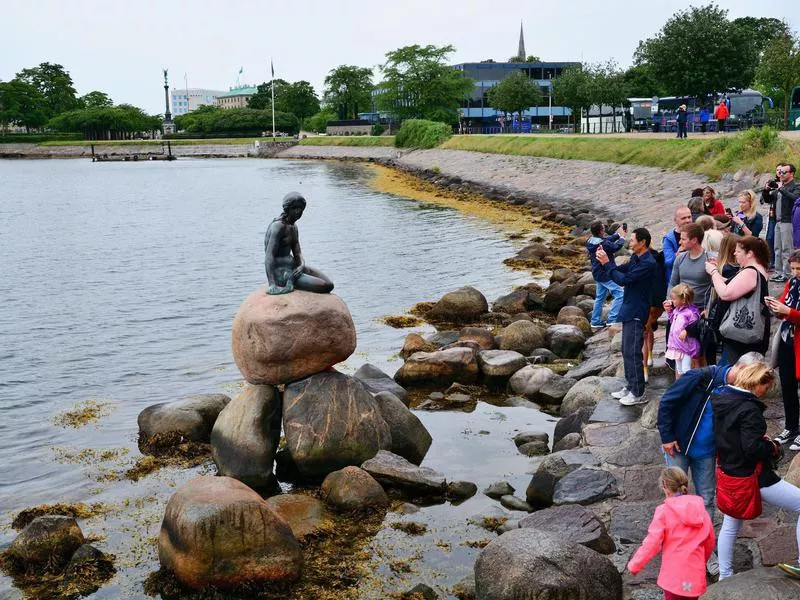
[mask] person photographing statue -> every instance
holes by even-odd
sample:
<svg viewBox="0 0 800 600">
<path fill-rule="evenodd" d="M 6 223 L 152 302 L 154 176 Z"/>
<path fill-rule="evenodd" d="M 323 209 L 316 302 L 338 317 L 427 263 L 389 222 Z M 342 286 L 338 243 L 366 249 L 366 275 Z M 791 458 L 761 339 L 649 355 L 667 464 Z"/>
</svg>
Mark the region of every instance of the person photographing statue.
<svg viewBox="0 0 800 600">
<path fill-rule="evenodd" d="M 265 268 L 268 281 L 267 295 L 285 294 L 297 290 L 319 293 L 330 293 L 334 287 L 333 282 L 320 271 L 306 265 L 300 247 L 298 229 L 296 223 L 302 216 L 306 206 L 306 199 L 297 192 L 290 192 L 284 198 L 282 204 L 282 213 L 270 223 L 265 236 Z"/>
</svg>

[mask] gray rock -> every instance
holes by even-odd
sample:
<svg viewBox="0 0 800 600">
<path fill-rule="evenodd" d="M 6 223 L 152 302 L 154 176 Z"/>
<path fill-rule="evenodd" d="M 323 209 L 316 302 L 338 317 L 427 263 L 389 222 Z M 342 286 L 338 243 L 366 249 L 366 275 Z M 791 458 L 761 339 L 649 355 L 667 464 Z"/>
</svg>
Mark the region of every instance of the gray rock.
<svg viewBox="0 0 800 600">
<path fill-rule="evenodd" d="M 584 299 L 577 302 L 576 306 L 581 309 L 587 319 L 590 318 L 594 308 L 594 299 Z M 587 285 L 595 285 L 594 283 Z"/>
<path fill-rule="evenodd" d="M 519 524 L 519 528 L 529 528 L 556 535 L 567 541 L 585 546 L 602 554 L 612 554 L 616 548 L 604 525 L 593 512 L 577 504 L 562 505 L 539 511 L 522 519 Z"/>
<path fill-rule="evenodd" d="M 539 441 L 531 441 L 518 446 L 518 451 L 522 454 L 530 457 L 543 455 L 549 453 L 549 448 L 547 442 Z"/>
<path fill-rule="evenodd" d="M 517 352 L 509 350 L 485 350 L 477 352 L 477 359 L 478 365 L 481 371 L 486 377 L 507 379 L 513 375 L 514 373 L 527 365 L 527 359 L 521 354 Z"/>
<path fill-rule="evenodd" d="M 653 429 L 657 427 L 658 410 L 660 402 L 660 397 L 654 397 L 644 406 L 640 419 L 640 423 L 644 428 Z"/>
<path fill-rule="evenodd" d="M 454 596 L 459 600 L 476 600 L 475 577 L 473 572 L 461 579 L 452 586 L 451 590 Z"/>
<path fill-rule="evenodd" d="M 407 391 L 401 386 L 394 381 L 394 379 L 374 365 L 368 363 L 363 365 L 354 373 L 353 377 L 359 380 L 366 386 L 368 390 L 374 394 L 385 391 L 390 392 L 404 403 L 407 407 L 409 402 Z"/>
<path fill-rule="evenodd" d="M 241 481 L 250 487 L 258 489 L 267 487 L 274 483 L 273 462 L 280 438 L 281 426 L 281 400 L 276 388 L 268 385 L 249 385 L 222 410 L 214 425 L 211 435 L 213 457 L 220 475 L 232 477 Z"/>
<path fill-rule="evenodd" d="M 557 313 L 561 308 L 567 304 L 569 298 L 577 294 L 580 290 L 582 286 L 573 285 L 569 285 L 562 282 L 554 282 L 546 289 L 543 301 L 543 307 L 546 312 Z"/>
<path fill-rule="evenodd" d="M 479 370 L 474 351 L 468 348 L 455 347 L 449 349 L 432 352 L 417 352 L 411 355 L 395 375 L 395 380 L 402 385 L 446 385 L 454 382 L 471 383 L 477 381 Z"/>
<path fill-rule="evenodd" d="M 553 447 L 553 452 L 572 449 L 580 447 L 581 441 L 581 435 L 578 433 L 569 433 L 559 440 Z"/>
<path fill-rule="evenodd" d="M 387 507 L 389 503 L 388 497 L 380 484 L 368 473 L 358 467 L 350 466 L 329 474 L 323 482 L 320 490 L 322 497 L 326 503 L 339 510 L 346 511 L 357 511 L 371 509 L 378 509 Z"/>
<path fill-rule="evenodd" d="M 443 331 L 439 331 L 424 338 L 427 343 L 440 348 L 457 342 L 459 338 L 459 331 L 451 330 L 445 330 Z"/>
<path fill-rule="evenodd" d="M 59 571 L 66 566 L 74 552 L 85 543 L 83 534 L 75 519 L 67 516 L 39 516 L 29 523 L 11 543 L 7 551 L 16 566 L 22 570 L 39 571 L 47 567 L 52 567 Z"/>
<path fill-rule="evenodd" d="M 528 355 L 535 349 L 545 345 L 546 334 L 546 330 L 542 324 L 522 320 L 511 323 L 497 334 L 495 338 L 499 349 L 504 350 L 511 350 L 519 353 L 523 355 Z"/>
<path fill-rule="evenodd" d="M 569 542 L 551 534 L 529 529 L 517 529 L 505 533 L 492 542 L 481 551 L 475 564 L 476 597 L 485 600 L 507 600 L 511 598 L 535 598 L 544 600 L 562 598 L 583 598 L 595 600 L 622 600 L 622 582 L 620 574 L 608 558 L 579 544 Z"/>
<path fill-rule="evenodd" d="M 561 377 L 548 368 L 530 365 L 518 371 L 511 377 L 509 384 L 512 391 L 532 400 L 554 404 L 560 403 L 570 388 L 575 384 L 574 380 Z"/>
<path fill-rule="evenodd" d="M 381 415 L 391 431 L 391 444 L 390 451 L 405 458 L 411 462 L 418 465 L 422 462 L 432 442 L 432 437 L 418 417 L 409 410 L 406 405 L 390 392 L 384 391 L 375 395 L 375 400 Z"/>
<path fill-rule="evenodd" d="M 450 292 L 446 293 L 434 306 L 428 314 L 428 318 L 438 320 L 454 322 L 469 322 L 474 320 L 484 313 L 488 312 L 488 302 L 482 293 L 473 287 L 466 286 Z"/>
<path fill-rule="evenodd" d="M 140 412 L 137 419 L 141 438 L 146 442 L 155 436 L 163 436 L 174 435 L 183 441 L 207 442 L 218 415 L 231 400 L 228 396 L 221 394 L 205 394 L 171 402 L 152 405 Z"/>
<path fill-rule="evenodd" d="M 538 410 L 541 408 L 538 405 L 526 399 L 519 396 L 512 396 L 505 399 L 505 406 L 514 407 L 532 408 Z"/>
<path fill-rule="evenodd" d="M 474 496 L 477 492 L 477 486 L 475 483 L 467 481 L 455 481 L 447 483 L 446 497 L 452 501 L 462 501 Z"/>
<path fill-rule="evenodd" d="M 551 363 L 560 358 L 554 353 L 550 350 L 546 348 L 537 348 L 530 352 L 529 358 L 534 358 L 534 357 L 542 359 L 538 362 Z"/>
<path fill-rule="evenodd" d="M 359 465 L 376 454 L 380 450 L 392 447 L 392 435 L 372 395 L 360 381 L 335 371 L 326 371 L 286 386 L 283 398 L 283 420 L 286 448 L 300 474 L 308 477 L 323 476 L 347 466 Z"/>
<path fill-rule="evenodd" d="M 555 427 L 553 436 L 554 444 L 558 444 L 562 438 L 571 433 L 575 433 L 580 434 L 584 424 L 588 423 L 589 418 L 594 410 L 590 405 L 579 409 L 571 414 L 558 420 Z"/>
<path fill-rule="evenodd" d="M 621 352 L 622 336 L 621 330 L 620 332 L 615 333 L 611 341 L 610 346 L 610 351 L 613 353 L 617 353 Z"/>
<path fill-rule="evenodd" d="M 295 538 L 302 540 L 310 536 L 317 536 L 330 525 L 329 514 L 323 502 L 316 498 L 305 494 L 277 494 L 266 499 L 267 505 L 282 519 L 289 525 Z"/>
<path fill-rule="evenodd" d="M 360 466 L 385 487 L 397 488 L 413 494 L 421 494 L 429 496 L 443 496 L 446 492 L 446 482 L 444 476 L 430 468 L 417 466 L 399 456 L 387 451 L 379 451 L 374 458 L 368 460 Z"/>
<path fill-rule="evenodd" d="M 553 496 L 553 503 L 557 505 L 574 503 L 583 504 L 590 504 L 608 498 L 619 496 L 619 488 L 616 478 L 609 472 L 601 469 L 591 468 L 580 468 L 571 472 L 559 480 L 555 485 Z"/>
<path fill-rule="evenodd" d="M 592 407 L 596 406 L 601 399 L 608 398 L 610 393 L 618 391 L 625 386 L 625 380 L 620 378 L 589 376 L 580 380 L 568 391 L 563 400 L 560 410 L 560 415 L 565 416 L 570 415 L 580 408 L 588 406 Z"/>
<path fill-rule="evenodd" d="M 622 544 L 640 544 L 645 537 L 655 509 L 658 504 L 653 502 L 631 503 L 626 502 L 618 505 L 612 509 L 609 527 L 611 535 L 619 539 Z"/>
<path fill-rule="evenodd" d="M 563 358 L 576 358 L 584 348 L 585 336 L 583 332 L 577 327 L 573 325 L 551 325 L 546 331 L 547 345 L 554 353 Z"/>
<path fill-rule="evenodd" d="M 663 464 L 663 456 L 660 437 L 658 430 L 646 430 L 635 424 L 631 428 L 631 435 L 622 441 L 619 445 L 595 449 L 595 454 L 602 460 L 612 465 L 624 467 L 635 465 L 642 465 Z"/>
<path fill-rule="evenodd" d="M 423 583 L 419 583 L 416 585 L 401 596 L 402 599 L 415 600 L 435 600 L 439 597 L 434 590 L 429 586 Z"/>
<path fill-rule="evenodd" d="M 612 362 L 611 357 L 604 357 L 600 356 L 586 360 L 565 373 L 565 376 L 578 380 L 584 379 L 586 377 L 596 375 L 598 374 Z"/>
<path fill-rule="evenodd" d="M 492 311 L 496 313 L 503 313 L 514 314 L 532 310 L 532 304 L 529 298 L 530 292 L 524 289 L 519 289 L 496 299 L 492 304 Z"/>
<path fill-rule="evenodd" d="M 641 413 L 641 406 L 624 406 L 616 399 L 608 397 L 606 398 L 601 398 L 596 405 L 595 409 L 590 418 L 590 422 L 619 423 L 627 423 L 637 421 Z"/>
<path fill-rule="evenodd" d="M 515 491 L 515 488 L 505 481 L 500 481 L 492 484 L 482 492 L 491 498 L 496 499 L 506 495 L 513 495 Z"/>
<path fill-rule="evenodd" d="M 540 432 L 537 431 L 533 432 L 522 432 L 516 435 L 513 439 L 517 447 L 530 442 L 544 442 L 546 445 L 549 441 L 549 435 L 545 432 Z"/>
<path fill-rule="evenodd" d="M 478 344 L 481 350 L 492 350 L 497 346 L 494 337 L 490 330 L 480 327 L 465 327 L 460 331 L 458 341 L 461 342 L 473 342 Z"/>
<path fill-rule="evenodd" d="M 791 579 L 777 569 L 759 567 L 752 570 L 732 576 L 709 586 L 707 591 L 703 596 L 703 600 L 751 600 L 755 598 L 768 598 L 772 600 L 797 600 L 800 596 L 800 580 Z"/>
<path fill-rule="evenodd" d="M 495 527 L 499 524 L 503 524 L 509 520 L 511 513 L 497 506 L 491 506 L 488 509 L 470 516 L 467 520 L 468 523 L 490 531 L 495 531 Z"/>
<path fill-rule="evenodd" d="M 512 495 L 505 495 L 500 497 L 500 501 L 501 505 L 511 510 L 519 511 L 532 512 L 533 508 L 529 504 L 523 500 Z"/>
<path fill-rule="evenodd" d="M 553 496 L 557 482 L 571 472 L 585 465 L 594 466 L 600 466 L 600 461 L 587 449 L 582 449 L 558 452 L 548 455 L 539 465 L 526 490 L 526 501 L 534 507 L 547 507 L 553 504 Z"/>
</svg>

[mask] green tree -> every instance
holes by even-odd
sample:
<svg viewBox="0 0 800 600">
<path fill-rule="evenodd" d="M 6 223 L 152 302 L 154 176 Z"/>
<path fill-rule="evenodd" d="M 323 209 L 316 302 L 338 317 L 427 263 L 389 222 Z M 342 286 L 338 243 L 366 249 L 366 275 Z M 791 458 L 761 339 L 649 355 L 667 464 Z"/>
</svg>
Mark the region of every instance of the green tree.
<svg viewBox="0 0 800 600">
<path fill-rule="evenodd" d="M 189 133 L 201 135 L 218 134 L 245 135 L 259 135 L 263 132 L 272 130 L 272 109 L 254 109 L 250 108 L 230 109 L 224 109 L 214 106 L 203 106 L 191 112 L 176 118 L 176 125 L 179 129 Z M 277 130 L 287 134 L 296 134 L 299 130 L 299 122 L 293 114 L 275 111 L 275 125 Z"/>
<path fill-rule="evenodd" d="M 379 108 L 394 114 L 401 120 L 408 118 L 418 118 L 448 123 L 457 123 L 459 103 L 475 87 L 471 80 L 447 64 L 447 59 L 456 49 L 451 45 L 439 47 L 431 45 L 424 46 L 410 45 L 386 53 L 387 62 L 381 67 L 384 78 L 379 87 L 381 91 L 376 98 Z"/>
<path fill-rule="evenodd" d="M 65 111 L 77 108 L 79 105 L 72 79 L 62 65 L 45 62 L 35 67 L 24 69 L 16 74 L 18 79 L 33 86 L 41 93 L 45 100 L 47 117 L 51 117 Z"/>
<path fill-rule="evenodd" d="M 505 113 L 518 113 L 521 122 L 523 111 L 533 106 L 538 106 L 542 101 L 543 95 L 540 89 L 522 71 L 518 71 L 503 80 L 489 92 L 488 99 L 491 107 Z"/>
<path fill-rule="evenodd" d="M 368 108 L 371 104 L 371 92 L 373 88 L 372 80 L 373 72 L 370 68 L 347 65 L 342 65 L 331 70 L 324 80 L 324 89 L 323 98 L 328 107 L 337 112 L 340 119 L 357 118 L 359 110 Z"/>
<path fill-rule="evenodd" d="M 276 96 L 276 110 L 290 113 L 295 115 L 301 123 L 305 118 L 317 113 L 320 109 L 320 105 L 319 100 L 313 87 L 308 81 L 301 80 L 293 83 L 286 87 L 282 94 L 279 102 Z"/>
<path fill-rule="evenodd" d="M 48 123 L 49 128 L 57 131 L 82 133 L 86 139 L 95 140 L 107 139 L 112 140 L 132 138 L 136 133 L 154 132 L 161 128 L 161 117 L 148 115 L 141 109 L 127 104 L 122 104 L 115 107 L 101 107 L 78 109 L 64 112 L 51 119 Z"/>
<path fill-rule="evenodd" d="M 334 112 L 328 109 L 325 109 L 318 112 L 312 116 L 305 119 L 302 127 L 306 130 L 316 132 L 325 132 L 328 121 L 336 120 L 337 116 Z"/>
<path fill-rule="evenodd" d="M 742 17 L 735 19 L 731 22 L 732 27 L 738 29 L 746 38 L 752 49 L 757 56 L 761 57 L 766 48 L 773 39 L 780 37 L 791 36 L 791 31 L 786 22 L 775 18 Z"/>
<path fill-rule="evenodd" d="M 632 65 L 622 75 L 626 97 L 651 98 L 655 96 L 662 96 L 667 95 L 665 90 L 661 85 L 652 72 L 651 67 L 647 64 Z"/>
<path fill-rule="evenodd" d="M 758 58 L 757 51 L 745 27 L 733 25 L 727 18 L 728 12 L 713 4 L 701 7 L 694 7 L 675 13 L 656 36 L 639 43 L 634 58 L 637 65 L 647 64 L 661 85 L 675 95 L 690 95 L 701 96 L 711 93 L 747 88 L 753 81 Z"/>
<path fill-rule="evenodd" d="M 784 35 L 773 39 L 765 49 L 756 74 L 758 85 L 770 95 L 774 97 L 781 96 L 783 100 L 783 114 L 784 128 L 788 128 L 788 120 L 789 102 L 793 88 L 800 83 L 800 40 L 795 36 Z"/>
<path fill-rule="evenodd" d="M 257 86 L 257 92 L 248 101 L 248 108 L 259 109 L 257 110 L 271 109 L 272 97 L 272 80 Z M 279 99 L 285 88 L 290 85 L 287 81 L 279 78 L 274 80 L 275 88 L 274 92 L 275 94 L 276 108 L 279 103 Z"/>
<path fill-rule="evenodd" d="M 608 106 L 612 107 L 613 122 L 612 127 L 613 131 L 617 130 L 616 109 L 621 107 L 627 96 L 622 72 L 614 61 L 610 60 L 606 63 L 594 65 L 589 68 L 591 103 L 600 106 L 600 128 L 603 132 L 603 125 L 602 106 Z"/>
<path fill-rule="evenodd" d="M 113 101 L 106 93 L 99 91 L 92 91 L 79 98 L 79 105 L 84 108 L 104 108 L 113 106 Z"/>
<path fill-rule="evenodd" d="M 0 82 L 0 123 L 5 128 L 10 124 L 17 124 L 26 128 L 29 133 L 31 129 L 40 129 L 47 121 L 47 108 L 45 98 L 35 86 L 15 78 L 8 82 Z"/>
<path fill-rule="evenodd" d="M 572 66 L 563 70 L 560 76 L 552 80 L 554 100 L 560 105 L 566 106 L 570 108 L 573 116 L 579 120 L 583 109 L 588 107 L 591 103 L 592 92 L 591 88 L 592 82 L 589 73 L 580 66 Z M 588 128 L 588 112 L 587 114 L 587 130 Z"/>
</svg>

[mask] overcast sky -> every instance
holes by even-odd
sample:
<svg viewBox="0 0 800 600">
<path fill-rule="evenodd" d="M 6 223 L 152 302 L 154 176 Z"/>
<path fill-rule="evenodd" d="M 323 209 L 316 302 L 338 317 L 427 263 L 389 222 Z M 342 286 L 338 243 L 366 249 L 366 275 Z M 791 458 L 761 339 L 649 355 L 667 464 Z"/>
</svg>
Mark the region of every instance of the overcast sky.
<svg viewBox="0 0 800 600">
<path fill-rule="evenodd" d="M 184 73 L 188 74 L 188 86 L 225 90 L 236 83 L 238 69 L 243 66 L 242 83 L 257 84 L 269 79 L 270 57 L 274 60 L 276 76 L 291 81 L 306 79 L 321 93 L 325 75 L 334 67 L 344 64 L 374 67 L 383 62 L 385 52 L 410 44 L 454 45 L 453 63 L 478 61 L 490 58 L 501 61 L 517 53 L 520 18 L 524 23 L 526 51 L 545 60 L 597 62 L 613 58 L 623 67 L 629 66 L 638 41 L 654 35 L 674 12 L 692 5 L 685 1 L 578 0 L 557 2 L 488 2 L 473 0 L 402 0 L 398 2 L 351 0 L 166 0 L 106 1 L 96 0 L 23 0 L 4 3 L 0 41 L 0 80 L 10 80 L 19 70 L 45 62 L 61 63 L 71 74 L 79 95 L 95 90 L 106 91 L 116 103 L 131 103 L 151 113 L 164 112 L 161 68 L 168 67 L 171 87 L 184 87 Z M 796 3 L 785 0 L 725 0 L 718 3 L 729 11 L 729 18 L 745 16 L 786 18 L 794 31 L 800 27 Z"/>
</svg>

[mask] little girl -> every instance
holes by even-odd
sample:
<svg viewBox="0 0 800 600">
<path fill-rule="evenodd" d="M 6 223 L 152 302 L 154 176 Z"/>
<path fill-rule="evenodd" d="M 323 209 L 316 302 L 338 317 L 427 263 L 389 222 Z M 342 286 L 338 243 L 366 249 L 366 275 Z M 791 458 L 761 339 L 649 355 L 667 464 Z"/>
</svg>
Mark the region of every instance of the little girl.
<svg viewBox="0 0 800 600">
<path fill-rule="evenodd" d="M 666 497 L 665 502 L 657 507 L 646 537 L 627 565 L 628 570 L 635 575 L 661 550 L 662 562 L 657 583 L 664 592 L 665 600 L 689 600 L 702 596 L 706 590 L 706 563 L 716 545 L 712 522 L 699 495 L 687 495 L 688 479 L 684 471 L 677 467 L 667 467 L 661 473 L 659 484 Z"/>
<path fill-rule="evenodd" d="M 694 296 L 693 290 L 687 284 L 678 284 L 672 288 L 670 293 L 671 303 L 665 303 L 670 323 L 670 328 L 665 357 L 675 361 L 676 379 L 692 368 L 692 361 L 700 356 L 701 349 L 699 340 L 689 337 L 687 331 L 687 327 L 697 321 L 700 317 L 698 308 L 693 304 Z"/>
</svg>

